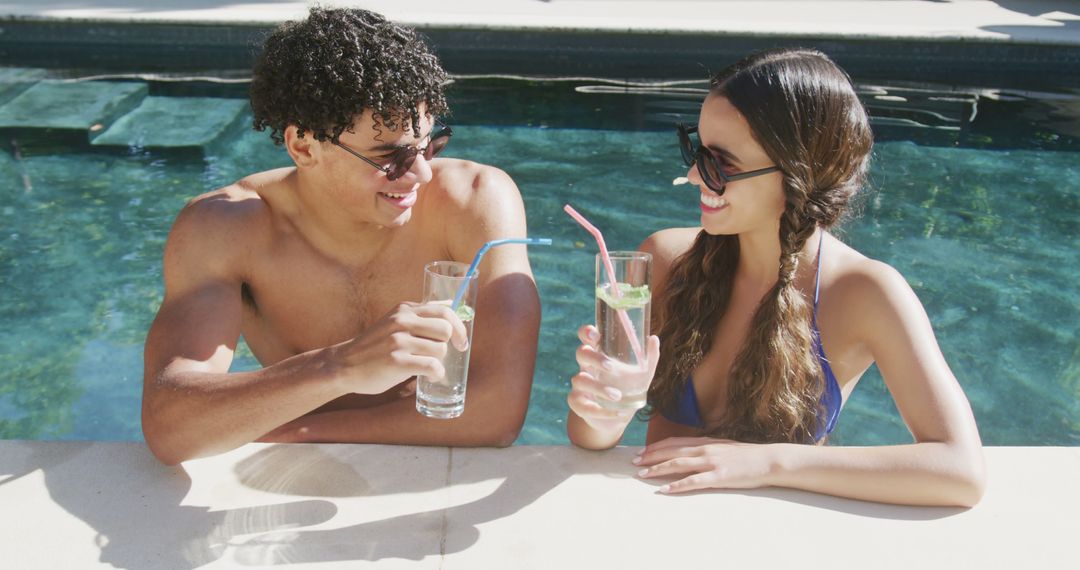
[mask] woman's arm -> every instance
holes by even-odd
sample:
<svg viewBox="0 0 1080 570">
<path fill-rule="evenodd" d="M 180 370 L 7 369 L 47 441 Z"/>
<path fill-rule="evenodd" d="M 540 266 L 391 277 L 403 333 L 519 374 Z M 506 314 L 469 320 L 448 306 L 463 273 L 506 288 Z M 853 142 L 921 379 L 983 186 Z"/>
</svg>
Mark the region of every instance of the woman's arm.
<svg viewBox="0 0 1080 570">
<path fill-rule="evenodd" d="M 579 328 L 578 335 L 582 343 L 576 352 L 580 371 L 571 380 L 571 391 L 568 396 L 567 434 L 573 444 L 586 449 L 607 449 L 617 445 L 636 410 L 612 410 L 600 405 L 598 401 L 616 401 L 622 396 L 618 391 L 600 382 L 595 374 L 607 360 L 597 349 L 599 334 L 595 327 L 589 325 Z M 654 233 L 639 245 L 639 250 L 652 254 L 652 326 L 654 330 L 659 328 L 656 307 L 663 302 L 663 292 L 671 262 L 689 248 L 701 228 L 675 228 Z M 651 379 L 655 371 L 659 356 L 659 339 L 653 336 L 648 340 L 646 350 L 649 360 L 647 371 L 628 371 L 629 375 L 647 373 Z M 605 370 L 605 374 L 613 374 L 614 370 Z M 608 362 L 609 366 L 617 366 L 615 362 Z"/>
<path fill-rule="evenodd" d="M 623 395 L 619 390 L 598 380 L 595 371 L 602 370 L 608 375 L 621 374 L 623 385 L 633 385 L 648 384 L 655 372 L 659 355 L 659 339 L 654 334 L 648 338 L 646 348 L 648 360 L 646 368 L 641 369 L 613 361 L 598 351 L 596 344 L 599 339 L 599 333 L 593 325 L 585 325 L 579 331 L 579 337 L 583 344 L 578 349 L 576 355 L 580 370 L 571 380 L 572 389 L 567 399 L 570 410 L 567 419 L 568 437 L 573 444 L 586 449 L 598 450 L 611 448 L 618 444 L 625 430 L 634 416 L 636 409 L 614 407 L 614 403 L 619 401 Z M 612 406 L 605 406 L 600 402 L 611 402 Z M 639 377 L 635 379 L 633 375 L 642 375 L 648 378 Z"/>
<path fill-rule="evenodd" d="M 915 444 L 872 447 L 833 447 L 796 444 L 752 444 L 709 438 L 670 438 L 646 448 L 634 462 L 644 468 L 638 473 L 642 478 L 683 477 L 659 488 L 661 493 L 678 493 L 709 488 L 738 489 L 778 486 L 810 491 L 836 496 L 887 503 L 916 505 L 973 506 L 982 496 L 984 481 L 981 451 L 972 455 L 971 450 L 940 442 L 920 442 Z"/>
<path fill-rule="evenodd" d="M 850 327 L 875 360 L 905 422 L 915 439 L 914 444 L 871 447 L 825 447 L 790 444 L 756 445 L 706 439 L 670 439 L 648 447 L 640 457 L 643 478 L 693 474 L 666 487 L 665 492 L 679 492 L 708 487 L 731 488 L 782 486 L 859 499 L 902 504 L 973 506 L 981 497 L 985 486 L 985 469 L 979 436 L 968 401 L 944 359 L 922 305 L 901 275 L 886 264 L 865 259 L 856 271 L 848 272 L 829 294 L 845 301 L 842 319 L 832 326 Z"/>
</svg>

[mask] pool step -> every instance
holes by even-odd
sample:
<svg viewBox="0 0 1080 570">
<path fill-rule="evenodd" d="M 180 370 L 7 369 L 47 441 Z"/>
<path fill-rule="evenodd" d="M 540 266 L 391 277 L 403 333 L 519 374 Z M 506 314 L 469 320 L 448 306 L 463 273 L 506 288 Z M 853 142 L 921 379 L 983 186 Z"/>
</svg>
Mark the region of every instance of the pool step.
<svg viewBox="0 0 1080 570">
<path fill-rule="evenodd" d="M 148 94 L 147 84 L 139 82 L 109 82 L 97 81 L 73 82 L 58 80 L 43 80 L 31 86 L 0 107 L 0 129 L 38 130 L 48 129 L 85 132 L 89 136 L 107 126 L 121 116 L 137 107 Z"/>
<path fill-rule="evenodd" d="M 45 70 L 41 69 L 23 68 L 0 68 L 0 104 L 6 103 L 20 94 L 32 86 L 45 78 Z"/>
<path fill-rule="evenodd" d="M 151 96 L 145 98 L 138 107 L 116 120 L 109 128 L 92 139 L 91 144 L 97 146 L 129 146 L 159 148 L 203 147 L 213 142 L 232 129 L 241 120 L 248 105 L 247 100 L 203 97 L 159 97 Z"/>
</svg>

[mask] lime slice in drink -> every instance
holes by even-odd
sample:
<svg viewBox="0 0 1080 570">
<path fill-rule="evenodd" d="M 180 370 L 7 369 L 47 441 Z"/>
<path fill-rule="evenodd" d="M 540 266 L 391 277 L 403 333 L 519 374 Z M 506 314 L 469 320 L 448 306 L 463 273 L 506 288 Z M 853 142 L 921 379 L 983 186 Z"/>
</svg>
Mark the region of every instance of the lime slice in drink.
<svg viewBox="0 0 1080 570">
<path fill-rule="evenodd" d="M 473 308 L 464 304 L 460 304 L 455 311 L 455 313 L 459 318 L 463 322 L 467 322 L 472 321 L 475 315 L 475 312 Z"/>
<path fill-rule="evenodd" d="M 648 285 L 632 286 L 626 283 L 617 283 L 622 298 L 616 299 L 611 295 L 606 287 L 598 287 L 595 295 L 611 307 L 617 310 L 627 310 L 642 307 L 651 300 L 651 294 Z"/>
</svg>

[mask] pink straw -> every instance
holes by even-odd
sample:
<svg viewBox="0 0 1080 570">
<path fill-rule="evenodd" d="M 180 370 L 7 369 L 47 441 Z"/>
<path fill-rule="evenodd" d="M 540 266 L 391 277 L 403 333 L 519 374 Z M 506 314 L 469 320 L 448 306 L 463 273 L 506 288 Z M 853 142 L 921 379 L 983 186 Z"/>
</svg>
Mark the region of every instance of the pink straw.
<svg viewBox="0 0 1080 570">
<path fill-rule="evenodd" d="M 570 205 L 566 204 L 563 210 L 593 236 L 597 242 L 603 264 L 611 286 L 612 295 L 617 299 L 621 299 L 622 295 L 617 283 L 614 268 L 612 263 L 601 232 Z M 616 309 L 617 315 L 625 333 L 629 338 L 633 350 L 640 366 L 647 366 L 647 362 L 633 326 L 624 309 Z"/>
</svg>

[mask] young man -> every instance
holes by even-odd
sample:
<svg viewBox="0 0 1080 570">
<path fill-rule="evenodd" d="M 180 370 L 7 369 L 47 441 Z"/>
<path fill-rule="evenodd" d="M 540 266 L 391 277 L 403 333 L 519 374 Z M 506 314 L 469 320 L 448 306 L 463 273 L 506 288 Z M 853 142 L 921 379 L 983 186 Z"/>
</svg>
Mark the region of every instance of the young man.
<svg viewBox="0 0 1080 570">
<path fill-rule="evenodd" d="M 508 446 L 521 429 L 529 398 L 540 317 L 539 301 L 524 246 L 493 248 L 482 262 L 465 414 L 453 420 L 428 419 L 416 412 L 410 379 L 419 374 L 440 375 L 447 344 L 466 345 L 464 325 L 445 305 L 420 305 L 424 264 L 434 260 L 469 261 L 487 240 L 526 235 L 524 207 L 515 183 L 499 169 L 466 161 L 433 157 L 449 142 L 450 131 L 436 119 L 446 111 L 444 70 L 415 33 L 364 10 L 315 8 L 306 21 L 286 23 L 269 37 L 254 70 L 251 98 L 257 130 L 270 129 L 272 138 L 286 149 L 296 166 L 258 173 L 192 200 L 177 217 L 164 251 L 165 297 L 146 340 L 142 419 L 144 435 L 152 453 L 167 464 L 225 451 L 255 440 L 388 443 L 463 446 Z M 265 368 L 240 374 L 227 372 L 241 334 Z"/>
</svg>

